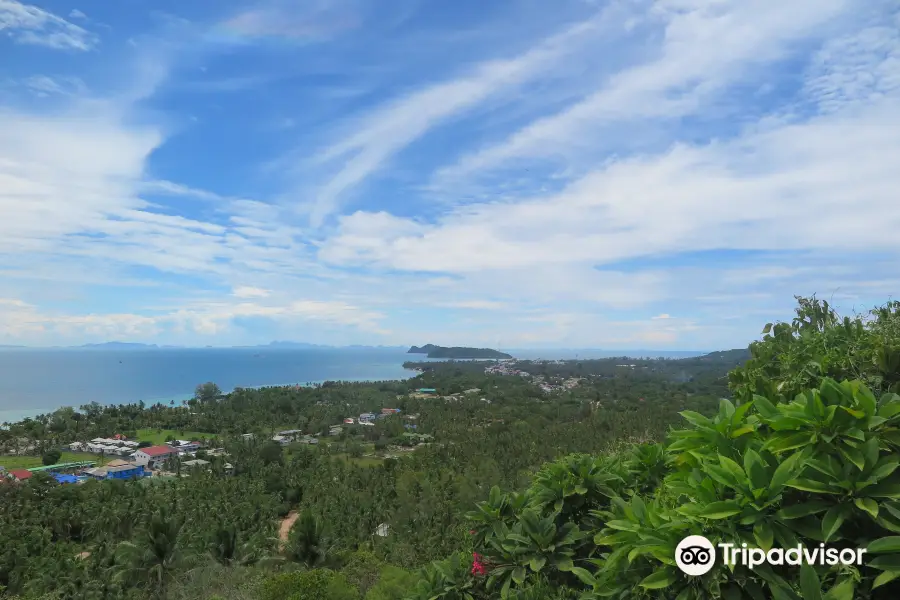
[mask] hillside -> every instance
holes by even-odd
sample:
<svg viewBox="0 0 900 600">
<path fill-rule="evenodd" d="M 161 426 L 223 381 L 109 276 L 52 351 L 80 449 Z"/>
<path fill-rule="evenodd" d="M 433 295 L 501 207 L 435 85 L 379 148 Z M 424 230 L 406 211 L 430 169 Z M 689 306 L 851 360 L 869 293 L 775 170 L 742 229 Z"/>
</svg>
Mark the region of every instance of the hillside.
<svg viewBox="0 0 900 600">
<path fill-rule="evenodd" d="M 421 347 L 412 346 L 407 353 L 416 354 L 426 354 L 427 358 L 440 359 L 509 359 L 513 358 L 511 355 L 488 348 L 460 347 L 444 347 L 431 344 L 427 344 Z"/>
<path fill-rule="evenodd" d="M 890 600 L 900 597 L 900 395 L 900 303 L 892 303 L 870 317 L 843 322 L 820 304 L 802 300 L 794 322 L 777 324 L 750 348 L 748 361 L 732 367 L 747 351 L 735 350 L 682 360 L 444 362 L 410 380 L 237 390 L 214 401 L 195 400 L 188 406 L 92 405 L 58 411 L 0 429 L 0 455 L 18 453 L 10 466 L 73 441 L 123 434 L 136 440 L 196 439 L 206 445 L 196 457 L 208 463 L 172 458 L 150 479 L 60 484 L 44 473 L 12 472 L 13 480 L 0 485 L 0 525 L 5 545 L 0 555 L 0 599 L 33 600 L 68 598 L 183 600 L 426 600 L 430 599 L 591 600 L 608 597 L 671 600 L 763 599 Z M 869 554 L 858 564 L 732 568 L 716 560 L 707 575 L 692 578 L 674 566 L 678 544 L 688 532 L 702 532 L 711 539 L 746 543 L 752 548 L 865 548 Z M 414 391 L 433 387 L 427 399 Z"/>
</svg>

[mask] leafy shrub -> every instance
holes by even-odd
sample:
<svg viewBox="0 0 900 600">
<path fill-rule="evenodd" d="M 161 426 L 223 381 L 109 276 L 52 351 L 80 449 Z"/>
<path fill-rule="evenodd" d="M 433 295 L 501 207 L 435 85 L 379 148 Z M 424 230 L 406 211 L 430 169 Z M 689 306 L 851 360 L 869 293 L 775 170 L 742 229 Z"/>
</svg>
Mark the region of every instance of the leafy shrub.
<svg viewBox="0 0 900 600">
<path fill-rule="evenodd" d="M 60 451 L 56 449 L 51 449 L 53 450 L 49 450 L 42 455 L 42 464 L 46 466 L 47 465 L 52 465 L 57 464 L 60 459 L 61 455 Z"/>
<path fill-rule="evenodd" d="M 358 593 L 346 580 L 343 575 L 328 569 L 314 569 L 305 571 L 295 571 L 276 575 L 267 579 L 263 585 L 262 600 L 354 600 L 358 599 Z"/>
<path fill-rule="evenodd" d="M 868 319 L 839 319 L 825 302 L 801 299 L 794 323 L 766 327 L 764 339 L 751 347 L 752 359 L 729 375 L 736 401 L 722 400 L 715 416 L 683 411 L 688 428 L 671 432 L 667 445 L 644 444 L 606 456 L 571 455 L 543 467 L 523 493 L 503 493 L 497 488 L 469 515 L 477 562 L 456 556 L 423 570 L 412 598 L 516 598 L 545 585 L 545 597 L 577 593 L 581 599 L 622 598 L 826 600 L 899 597 L 900 581 L 900 397 L 896 393 L 900 379 L 900 302 L 872 312 Z M 726 566 L 720 561 L 705 576 L 689 577 L 675 567 L 675 548 L 686 535 L 704 535 L 715 544 L 728 542 L 768 550 L 772 548 L 865 548 L 862 565 L 792 565 Z"/>
</svg>

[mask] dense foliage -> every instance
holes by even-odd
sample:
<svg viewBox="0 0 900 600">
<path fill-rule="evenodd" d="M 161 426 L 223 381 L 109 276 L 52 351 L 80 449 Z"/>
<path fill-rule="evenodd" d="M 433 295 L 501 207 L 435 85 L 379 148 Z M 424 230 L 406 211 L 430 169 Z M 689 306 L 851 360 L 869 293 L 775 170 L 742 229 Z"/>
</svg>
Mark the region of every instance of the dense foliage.
<svg viewBox="0 0 900 600">
<path fill-rule="evenodd" d="M 406 381 L 237 390 L 225 396 L 212 384 L 199 385 L 194 399 L 182 406 L 96 405 L 64 409 L 0 429 L 0 452 L 54 456 L 61 444 L 122 433 L 174 437 L 196 432 L 227 451 L 227 457 L 211 456 L 212 468 L 134 482 L 110 481 L 63 486 L 40 474 L 19 485 L 0 485 L 0 596 L 28 598 L 325 599 L 648 598 L 760 598 L 830 600 L 859 597 L 896 598 L 900 581 L 899 365 L 894 362 L 900 336 L 898 303 L 854 319 L 839 319 L 823 301 L 801 299 L 795 321 L 767 326 L 763 339 L 749 349 L 682 360 L 603 359 L 515 365 L 544 381 L 577 380 L 577 385 L 547 394 L 529 377 L 485 374 L 483 363 L 422 363 L 425 373 Z M 687 577 L 674 567 L 674 546 L 688 533 L 767 548 L 804 544 L 868 548 L 862 567 L 716 567 L 703 577 Z M 346 417 L 383 408 L 402 409 L 371 427 L 351 426 L 332 436 L 328 429 Z M 321 434 L 318 445 L 281 446 L 268 440 L 275 431 L 294 428 Z M 436 388 L 438 397 L 422 398 L 411 392 L 421 387 Z"/>
<path fill-rule="evenodd" d="M 703 598 L 802 599 L 897 598 L 900 590 L 900 396 L 893 392 L 900 372 L 892 361 L 899 321 L 896 303 L 874 312 L 869 318 L 841 319 L 822 301 L 801 299 L 794 323 L 765 326 L 765 338 L 751 347 L 752 359 L 730 374 L 737 401 L 722 400 L 714 417 L 684 410 L 688 428 L 673 430 L 665 444 L 647 444 L 600 456 L 572 455 L 544 466 L 524 492 L 502 493 L 498 487 L 470 515 L 476 560 L 467 572 L 457 556 L 428 568 L 416 589 L 415 599 L 515 597 L 532 589 L 551 589 L 546 597 L 699 599 Z M 706 575 L 690 578 L 675 567 L 675 547 L 686 535 L 703 535 L 709 539 L 768 550 L 795 546 L 866 549 L 869 555 L 861 566 L 829 565 L 727 566 L 720 562 Z M 856 380 L 834 381 L 852 374 Z"/>
</svg>

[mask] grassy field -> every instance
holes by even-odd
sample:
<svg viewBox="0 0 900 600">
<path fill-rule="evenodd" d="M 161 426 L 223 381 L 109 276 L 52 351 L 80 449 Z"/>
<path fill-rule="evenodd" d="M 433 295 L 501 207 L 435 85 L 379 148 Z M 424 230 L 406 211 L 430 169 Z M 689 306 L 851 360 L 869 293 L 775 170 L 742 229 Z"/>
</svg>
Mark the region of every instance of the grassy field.
<svg viewBox="0 0 900 600">
<path fill-rule="evenodd" d="M 160 445 L 165 443 L 167 437 L 171 436 L 176 439 L 189 440 L 199 439 L 202 437 L 210 438 L 214 434 L 190 431 L 183 431 L 164 429 L 141 429 L 137 431 L 138 436 L 137 441 L 148 441 L 155 445 Z"/>
<path fill-rule="evenodd" d="M 43 466 L 42 460 L 40 456 L 8 456 L 4 455 L 0 457 L 0 465 L 8 469 L 25 469 Z M 59 461 L 61 463 L 87 461 L 94 461 L 98 463 L 98 466 L 118 457 L 105 457 L 102 461 L 98 455 L 83 453 L 63 452 Z"/>
</svg>

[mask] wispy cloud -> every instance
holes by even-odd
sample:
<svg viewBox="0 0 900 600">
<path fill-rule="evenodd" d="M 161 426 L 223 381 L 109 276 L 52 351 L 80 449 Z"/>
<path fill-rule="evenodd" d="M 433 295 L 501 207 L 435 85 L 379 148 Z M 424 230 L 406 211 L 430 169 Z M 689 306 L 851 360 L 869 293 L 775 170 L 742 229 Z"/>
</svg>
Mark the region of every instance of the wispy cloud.
<svg viewBox="0 0 900 600">
<path fill-rule="evenodd" d="M 89 50 L 99 43 L 97 36 L 83 28 L 36 6 L 19 2 L 15 0 L 0 0 L 0 32 L 6 33 L 11 39 L 20 44 L 38 45 L 63 50 Z"/>
<path fill-rule="evenodd" d="M 318 226 L 342 204 L 343 196 L 377 172 L 389 159 L 437 126 L 466 111 L 474 108 L 498 93 L 514 91 L 517 87 L 549 70 L 597 32 L 597 19 L 576 24 L 542 41 L 526 52 L 513 58 L 487 61 L 472 68 L 469 73 L 461 77 L 424 87 L 375 109 L 361 118 L 353 128 L 353 133 L 332 145 L 319 154 L 313 164 L 316 169 L 329 164 L 341 164 L 336 174 L 316 191 L 311 214 L 312 226 Z"/>
<path fill-rule="evenodd" d="M 506 165 L 537 158 L 570 161 L 574 166 L 597 160 L 596 151 L 615 151 L 610 145 L 601 143 L 585 144 L 585 136 L 603 136 L 603 128 L 647 119 L 674 119 L 696 113 L 730 85 L 760 66 L 786 57 L 794 43 L 817 36 L 821 26 L 851 8 L 854 3 L 848 0 L 803 1 L 786 3 L 775 0 L 729 0 L 713 3 L 702 0 L 658 2 L 651 13 L 663 31 L 663 42 L 655 59 L 624 70 L 611 77 L 605 85 L 579 102 L 532 122 L 500 141 L 463 156 L 458 162 L 437 172 L 435 186 L 454 186 L 467 178 L 485 175 Z"/>
<path fill-rule="evenodd" d="M 451 22 L 426 3 L 405 3 L 404 18 L 386 25 L 355 0 L 306 3 L 295 13 L 273 0 L 225 16 L 218 5 L 190 22 L 172 16 L 147 33 L 145 20 L 113 21 L 113 33 L 136 40 L 127 52 L 108 52 L 86 31 L 36 7 L 0 0 L 1 43 L 38 43 L 22 36 L 63 32 L 82 43 L 48 43 L 69 50 L 98 49 L 47 68 L 44 49 L 16 46 L 16 77 L 0 97 L 0 296 L 0 342 L 48 343 L 127 338 L 173 343 L 258 342 L 266 330 L 317 342 L 438 343 L 518 346 L 714 348 L 741 344 L 759 333 L 759 322 L 790 316 L 794 293 L 827 295 L 850 307 L 868 305 L 900 291 L 896 270 L 900 139 L 889 125 L 900 120 L 900 12 L 887 0 L 718 1 L 682 0 L 611 2 L 600 12 L 580 1 L 560 0 L 552 18 L 496 7 L 497 41 L 483 45 L 484 20 L 455 7 Z M 213 23 L 228 24 L 225 45 L 203 37 Z M 417 42 L 438 36 L 440 51 L 414 52 Z M 357 27 L 363 43 L 344 35 L 345 26 Z M 362 91 L 344 95 L 321 93 L 328 89 Z"/>
</svg>

